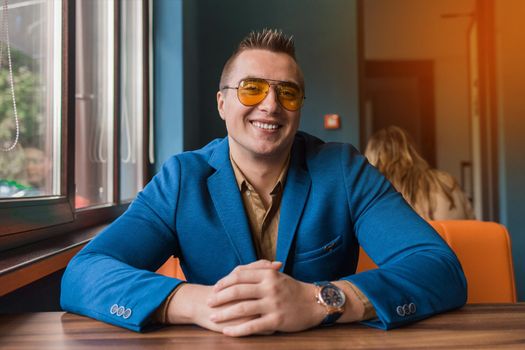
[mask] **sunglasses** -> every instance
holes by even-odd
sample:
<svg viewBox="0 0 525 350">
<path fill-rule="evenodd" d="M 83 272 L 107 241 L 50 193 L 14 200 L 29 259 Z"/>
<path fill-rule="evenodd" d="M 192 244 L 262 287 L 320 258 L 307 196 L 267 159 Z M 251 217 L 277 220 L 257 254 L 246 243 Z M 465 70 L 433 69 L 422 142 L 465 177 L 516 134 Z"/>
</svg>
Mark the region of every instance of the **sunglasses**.
<svg viewBox="0 0 525 350">
<path fill-rule="evenodd" d="M 276 87 L 277 98 L 281 106 L 287 110 L 292 111 L 296 111 L 301 108 L 302 105 L 305 98 L 304 93 L 301 87 L 294 83 L 274 80 L 255 78 L 247 78 L 239 82 L 238 87 L 223 86 L 221 89 L 233 89 L 237 90 L 237 97 L 242 104 L 246 106 L 253 106 L 263 101 L 267 96 L 272 85 Z"/>
</svg>

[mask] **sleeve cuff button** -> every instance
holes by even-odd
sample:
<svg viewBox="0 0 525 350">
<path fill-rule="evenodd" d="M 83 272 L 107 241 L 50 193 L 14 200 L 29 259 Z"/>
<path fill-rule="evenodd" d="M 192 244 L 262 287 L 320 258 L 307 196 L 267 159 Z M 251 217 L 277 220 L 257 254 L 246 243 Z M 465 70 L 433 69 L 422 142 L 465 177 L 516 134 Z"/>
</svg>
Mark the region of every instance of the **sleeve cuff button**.
<svg viewBox="0 0 525 350">
<path fill-rule="evenodd" d="M 116 313 L 119 317 L 123 315 L 125 310 L 123 306 L 119 306 L 121 307 L 118 307 L 117 313 Z"/>
<path fill-rule="evenodd" d="M 416 305 L 414 303 L 410 303 L 409 306 L 410 313 L 413 314 L 416 312 Z"/>
<path fill-rule="evenodd" d="M 132 312 L 133 311 L 129 308 L 126 308 L 124 312 L 122 317 L 125 319 L 127 319 L 131 316 Z"/>
<path fill-rule="evenodd" d="M 403 307 L 401 306 L 397 306 L 396 311 L 398 315 L 402 317 L 405 316 L 405 311 Z"/>
</svg>

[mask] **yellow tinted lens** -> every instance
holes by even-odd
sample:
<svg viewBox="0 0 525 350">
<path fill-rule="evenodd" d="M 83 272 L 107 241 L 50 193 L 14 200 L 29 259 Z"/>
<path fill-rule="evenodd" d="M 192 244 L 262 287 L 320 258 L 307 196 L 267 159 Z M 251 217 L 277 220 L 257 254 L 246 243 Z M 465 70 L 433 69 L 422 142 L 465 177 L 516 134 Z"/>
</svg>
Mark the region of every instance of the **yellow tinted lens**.
<svg viewBox="0 0 525 350">
<path fill-rule="evenodd" d="M 238 95 L 239 101 L 243 104 L 247 106 L 252 106 L 257 104 L 261 102 L 266 96 L 269 90 L 269 85 L 266 81 L 262 80 L 254 79 L 248 79 L 240 82 L 238 89 Z"/>
<path fill-rule="evenodd" d="M 288 83 L 282 83 L 278 85 L 278 97 L 280 102 L 283 107 L 291 111 L 298 110 L 302 105 L 303 99 L 303 95 L 302 91 L 299 87 L 294 84 Z"/>
</svg>

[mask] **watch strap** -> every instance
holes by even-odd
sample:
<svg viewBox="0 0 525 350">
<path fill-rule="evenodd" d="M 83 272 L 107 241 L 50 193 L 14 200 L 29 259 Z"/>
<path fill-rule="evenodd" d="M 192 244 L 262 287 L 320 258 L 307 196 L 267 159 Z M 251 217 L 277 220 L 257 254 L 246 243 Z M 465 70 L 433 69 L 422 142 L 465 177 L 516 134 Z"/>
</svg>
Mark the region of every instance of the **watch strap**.
<svg viewBox="0 0 525 350">
<path fill-rule="evenodd" d="M 322 320 L 321 325 L 326 326 L 333 325 L 341 316 L 343 312 L 327 312 L 327 313 L 324 319 Z M 321 281 L 319 282 L 314 282 L 314 286 L 315 285 L 320 288 L 319 289 L 319 293 L 320 293 L 320 289 L 325 286 L 330 285 L 335 288 L 336 288 L 341 291 L 340 288 L 328 281 Z M 327 307 L 327 304 L 323 306 Z M 319 298 L 317 300 L 321 301 Z"/>
<path fill-rule="evenodd" d="M 321 325 L 325 326 L 329 326 L 335 324 L 336 321 L 341 317 L 342 313 L 340 312 L 335 312 L 337 313 L 327 314 L 321 323 Z"/>
</svg>

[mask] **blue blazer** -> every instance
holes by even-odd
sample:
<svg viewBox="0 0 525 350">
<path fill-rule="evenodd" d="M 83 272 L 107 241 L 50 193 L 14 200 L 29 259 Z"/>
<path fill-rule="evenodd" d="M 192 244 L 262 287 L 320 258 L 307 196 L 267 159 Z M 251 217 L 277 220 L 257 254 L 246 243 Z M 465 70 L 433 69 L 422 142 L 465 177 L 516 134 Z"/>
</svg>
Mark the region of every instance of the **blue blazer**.
<svg viewBox="0 0 525 350">
<path fill-rule="evenodd" d="M 418 216 L 384 177 L 349 144 L 327 143 L 300 131 L 295 138 L 281 206 L 276 258 L 283 263 L 281 271 L 305 282 L 346 279 L 350 281 L 364 293 L 375 307 L 378 318 L 364 323 L 380 328 L 389 329 L 428 317 L 434 314 L 462 306 L 466 300 L 466 281 L 461 267 L 455 255 L 430 225 Z M 64 310 L 84 315 L 139 332 L 152 324 L 151 315 L 181 281 L 156 274 L 157 270 L 171 254 L 179 258 L 185 275 L 190 283 L 212 285 L 239 265 L 257 260 L 246 215 L 230 161 L 228 139 L 212 141 L 200 150 L 179 154 L 167 160 L 162 169 L 136 198 L 125 213 L 102 232 L 71 260 L 63 276 L 61 294 L 61 304 Z M 355 274 L 360 244 L 380 268 Z"/>
</svg>

